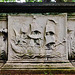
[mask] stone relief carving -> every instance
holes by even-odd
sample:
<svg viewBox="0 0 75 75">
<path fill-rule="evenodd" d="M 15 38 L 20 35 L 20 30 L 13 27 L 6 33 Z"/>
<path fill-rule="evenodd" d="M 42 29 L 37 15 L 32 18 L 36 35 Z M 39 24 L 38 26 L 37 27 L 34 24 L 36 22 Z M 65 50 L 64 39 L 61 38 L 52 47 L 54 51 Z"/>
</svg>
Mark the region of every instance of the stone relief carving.
<svg viewBox="0 0 75 75">
<path fill-rule="evenodd" d="M 15 30 L 14 29 L 15 36 L 13 40 L 12 38 L 11 45 L 11 46 L 14 52 L 18 54 L 15 55 L 15 57 L 20 58 L 26 58 L 28 55 L 27 51 L 28 45 L 28 38 L 29 40 L 27 32 L 28 28 L 29 27 L 25 26 L 20 29 L 20 33 Z M 25 28 L 25 29 L 24 30 L 24 28 Z"/>
<path fill-rule="evenodd" d="M 69 55 L 69 59 L 75 59 L 75 29 L 74 20 L 70 19 L 69 21 L 68 19 L 68 45 Z"/>
<path fill-rule="evenodd" d="M 69 38 L 69 47 L 70 45 L 69 49 L 69 53 L 70 51 L 69 55 L 71 59 L 75 59 L 75 32 L 71 31 L 69 35 L 70 35 Z M 73 35 L 74 35 L 74 36 L 73 37 Z"/>
<path fill-rule="evenodd" d="M 41 44 L 42 36 L 42 32 L 41 34 L 42 28 L 40 28 L 36 22 L 36 19 L 34 19 L 32 23 L 30 25 L 30 30 L 31 30 L 29 35 L 27 36 L 29 36 L 31 40 L 30 45 L 33 46 L 40 46 L 41 47 L 42 42 Z"/>
<path fill-rule="evenodd" d="M 24 21 L 23 21 L 20 18 L 16 19 L 16 21 L 14 21 L 14 19 L 13 19 L 14 17 L 11 16 L 11 19 L 10 19 L 10 16 L 9 19 L 10 19 L 10 22 L 12 22 L 11 20 L 12 18 L 13 22 L 15 22 L 15 23 L 11 23 L 12 25 L 11 28 L 10 28 L 10 23 L 9 23 L 9 26 L 8 27 L 9 27 L 9 29 L 11 29 L 12 31 L 11 31 L 12 35 L 10 34 L 10 36 L 9 36 L 10 38 L 9 38 L 10 44 L 9 44 L 9 49 L 11 49 L 9 51 L 11 53 L 11 55 L 9 54 L 11 58 L 9 58 L 10 60 L 13 59 L 14 60 L 14 59 L 24 59 L 25 61 L 26 59 L 36 59 L 37 60 L 37 59 L 42 59 L 43 58 L 44 60 L 50 60 L 51 58 L 61 58 L 63 56 L 65 57 L 65 55 L 66 53 L 64 54 L 64 53 L 62 53 L 63 50 L 65 50 L 65 44 L 66 44 L 66 42 L 65 43 L 63 39 L 66 35 L 61 35 L 59 32 L 61 32 L 61 30 L 58 30 L 59 28 L 58 28 L 60 26 L 61 27 L 60 23 L 58 22 L 58 20 L 52 17 L 50 18 L 48 16 L 45 16 L 44 17 L 42 16 L 43 17 L 35 16 L 35 15 L 29 17 L 23 17 L 23 19 Z M 19 19 L 21 20 L 21 25 L 19 25 L 19 28 L 17 28 L 18 27 L 18 24 L 17 24 L 19 22 Z M 62 47 L 61 52 L 60 52 L 60 48 Z M 39 20 L 40 17 L 42 21 Z M 57 25 L 57 21 L 59 24 Z M 50 58 L 50 59 L 47 59 L 47 58 Z M 56 32 L 57 29 L 58 31 Z M 66 24 L 64 23 L 64 25 Z M 15 24 L 17 25 L 15 26 Z M 59 48 L 59 46 L 61 47 Z M 62 18 L 61 21 L 62 21 Z M 58 28 L 58 29 L 55 28 Z M 29 18 L 27 19 L 27 18 Z M 28 20 L 29 19 L 29 21 Z M 65 27 L 63 26 L 63 27 Z M 64 34 L 64 32 L 63 33 Z M 63 36 L 61 37 L 61 36 Z M 57 38 L 59 38 L 57 39 Z M 61 41 L 59 42 L 59 41 Z M 62 45 L 64 45 L 62 46 Z M 15 17 L 16 18 L 16 17 Z M 64 19 L 64 18 L 63 18 Z M 25 19 L 25 20 L 24 19 Z M 24 22 L 24 23 L 23 23 Z M 60 35 L 59 35 L 60 34 Z"/>
<path fill-rule="evenodd" d="M 21 58 L 23 57 L 23 58 L 35 58 L 35 57 L 42 57 L 42 56 L 40 56 L 42 53 L 40 53 L 42 48 L 41 47 L 43 43 L 42 41 L 43 39 L 41 31 L 42 29 L 40 27 L 38 27 L 38 24 L 36 23 L 36 19 L 34 17 L 33 22 L 31 23 L 29 28 L 27 26 L 25 26 L 20 29 L 20 33 L 17 32 L 15 29 L 14 32 L 15 33 L 15 39 L 12 39 L 12 41 L 14 41 L 14 42 L 11 42 L 11 46 L 14 52 L 16 53 L 19 53 L 15 57 L 19 58 L 20 56 Z M 28 30 L 28 29 L 30 29 Z M 29 30 L 30 30 L 30 31 Z M 29 32 L 28 31 L 29 31 Z M 29 33 L 30 32 L 30 33 Z"/>
<path fill-rule="evenodd" d="M 37 24 L 36 19 L 37 18 L 33 18 L 33 21 L 30 25 L 30 34 L 28 35 L 30 39 L 30 46 L 32 50 L 33 50 L 35 54 L 34 57 L 36 56 L 37 58 L 37 56 L 41 57 L 42 55 L 41 51 L 43 48 L 43 39 L 42 28 Z M 43 51 L 44 51 L 44 50 L 43 49 Z"/>
<path fill-rule="evenodd" d="M 55 25 L 53 21 L 53 20 L 48 19 L 48 21 L 45 28 L 46 30 L 45 34 L 46 44 L 46 50 L 53 50 L 54 49 L 55 39 Z"/>
<path fill-rule="evenodd" d="M 7 59 L 7 55 L 6 51 L 7 39 L 7 29 L 6 28 L 2 28 L 1 30 L 0 28 L 0 59 L 3 60 L 4 60 L 4 63 Z"/>
</svg>

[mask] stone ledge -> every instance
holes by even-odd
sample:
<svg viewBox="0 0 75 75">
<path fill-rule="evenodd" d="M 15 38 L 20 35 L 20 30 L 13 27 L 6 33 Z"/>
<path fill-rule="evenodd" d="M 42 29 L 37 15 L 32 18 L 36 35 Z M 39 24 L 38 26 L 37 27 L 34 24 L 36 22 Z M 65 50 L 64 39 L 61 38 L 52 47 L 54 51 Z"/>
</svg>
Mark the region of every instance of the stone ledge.
<svg viewBox="0 0 75 75">
<path fill-rule="evenodd" d="M 75 69 L 75 67 L 70 63 L 7 63 L 0 69 L 3 70 L 11 70 L 16 69 L 14 70 L 19 70 L 22 69 L 20 70 L 29 69 Z"/>
<path fill-rule="evenodd" d="M 71 13 L 75 12 L 75 3 L 73 2 L 74 3 L 69 3 L 65 2 L 67 3 L 61 3 L 63 2 L 59 3 L 54 3 L 56 2 L 48 3 L 44 3 L 40 2 L 30 3 L 29 2 L 25 3 L 18 3 L 13 2 L 9 3 L 0 3 L 0 13 L 40 13 L 53 12 L 73 12 Z M 7 11 L 7 9 L 8 9 L 8 10 Z"/>
<path fill-rule="evenodd" d="M 28 69 L 20 70 L 22 69 L 17 70 L 13 69 L 15 70 L 2 70 L 1 69 L 0 74 L 30 74 L 28 75 L 33 74 L 60 74 L 58 75 L 63 74 L 69 74 L 67 75 L 71 74 L 75 74 L 75 69 Z"/>
</svg>

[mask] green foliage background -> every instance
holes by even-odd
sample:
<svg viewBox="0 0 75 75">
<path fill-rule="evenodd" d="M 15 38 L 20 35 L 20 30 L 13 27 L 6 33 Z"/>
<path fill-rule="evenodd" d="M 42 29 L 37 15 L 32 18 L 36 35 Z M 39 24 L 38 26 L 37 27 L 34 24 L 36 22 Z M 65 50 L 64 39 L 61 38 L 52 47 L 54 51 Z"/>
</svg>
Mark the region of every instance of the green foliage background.
<svg viewBox="0 0 75 75">
<path fill-rule="evenodd" d="M 39 0 L 25 0 L 25 2 L 42 2 L 42 0 L 37 1 Z M 16 0 L 0 0 L 0 2 L 16 2 Z"/>
<path fill-rule="evenodd" d="M 75 2 L 75 0 L 56 0 L 56 2 Z M 42 2 L 42 0 L 37 1 L 39 0 L 25 0 L 25 2 Z M 0 2 L 16 2 L 16 0 L 0 0 Z"/>
</svg>

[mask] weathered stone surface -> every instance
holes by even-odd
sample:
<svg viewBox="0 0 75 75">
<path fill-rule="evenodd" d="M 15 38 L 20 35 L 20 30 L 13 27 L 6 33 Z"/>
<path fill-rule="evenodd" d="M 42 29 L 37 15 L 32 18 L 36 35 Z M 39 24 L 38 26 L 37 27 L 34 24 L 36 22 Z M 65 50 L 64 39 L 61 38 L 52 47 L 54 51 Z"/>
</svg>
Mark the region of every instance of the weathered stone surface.
<svg viewBox="0 0 75 75">
<path fill-rule="evenodd" d="M 68 33 L 68 38 L 67 36 L 68 40 L 68 47 L 69 57 L 70 61 L 71 59 L 75 59 L 75 18 L 69 18 L 68 21 L 68 26 L 67 24 L 68 28 L 68 31 L 67 29 Z"/>
<path fill-rule="evenodd" d="M 67 21 L 67 17 L 66 15 L 68 14 L 54 15 L 43 15 L 39 14 L 35 15 L 31 14 L 25 14 L 27 15 L 15 16 L 8 16 L 8 33 L 9 31 L 8 36 L 8 61 L 22 61 L 20 62 L 25 61 L 33 61 L 37 62 L 38 60 L 38 62 L 42 61 L 57 62 L 67 62 L 68 60 L 67 50 L 66 43 L 67 45 L 66 41 L 66 37 L 67 29 L 66 28 L 67 24 L 66 26 Z"/>
<path fill-rule="evenodd" d="M 1 63 L 3 59 L 3 61 L 7 60 L 7 24 L 6 20 L 2 20 L 1 18 L 0 23 L 0 59 Z"/>
<path fill-rule="evenodd" d="M 34 69 L 22 69 L 24 70 L 18 69 L 20 70 L 2 70 L 0 74 L 4 75 L 8 74 L 8 75 L 12 74 L 10 75 L 75 75 L 75 70 L 73 69 L 36 69 L 38 70 Z"/>
<path fill-rule="evenodd" d="M 13 72 L 16 72 L 18 70 L 23 70 L 25 71 L 31 69 L 35 70 L 33 69 L 39 70 L 46 69 L 50 70 L 55 69 L 55 70 L 60 69 L 64 69 L 64 68 L 68 70 L 69 69 L 73 70 L 73 72 L 75 68 L 74 68 L 73 64 L 70 63 L 68 59 L 68 55 L 70 59 L 74 59 L 75 53 L 75 34 L 75 27 L 74 25 L 75 21 L 74 17 L 73 19 L 68 19 L 68 22 L 67 19 L 67 14 L 51 15 L 44 14 L 46 15 L 38 14 L 20 14 L 18 15 L 10 15 L 8 16 L 8 20 L 2 19 L 0 21 L 0 65 L 1 71 L 8 72 L 6 71 L 13 70 L 17 70 Z M 8 54 L 8 59 L 6 63 L 5 64 L 1 61 L 7 59 L 7 55 L 5 54 Z"/>
<path fill-rule="evenodd" d="M 23 69 L 21 70 L 26 69 L 75 69 L 73 65 L 70 63 L 24 63 L 26 62 L 23 63 L 19 62 L 21 63 L 17 62 L 14 63 L 10 62 L 11 63 L 7 62 L 3 67 L 5 67 L 1 69 L 4 70 L 9 70 L 18 69 L 16 70 Z"/>
</svg>

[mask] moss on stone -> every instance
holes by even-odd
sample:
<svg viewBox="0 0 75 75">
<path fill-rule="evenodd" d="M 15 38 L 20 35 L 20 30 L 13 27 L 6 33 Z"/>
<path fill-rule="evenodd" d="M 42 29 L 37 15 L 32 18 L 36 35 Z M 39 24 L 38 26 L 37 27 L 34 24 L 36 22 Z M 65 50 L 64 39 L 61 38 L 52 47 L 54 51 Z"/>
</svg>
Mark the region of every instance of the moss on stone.
<svg viewBox="0 0 75 75">
<path fill-rule="evenodd" d="M 19 73 L 26 74 L 75 74 L 75 70 L 73 69 L 27 69 L 29 70 L 26 69 L 24 70 L 1 70 L 1 73 L 8 74 L 8 73 L 15 74 L 13 73 L 21 74 Z"/>
</svg>

